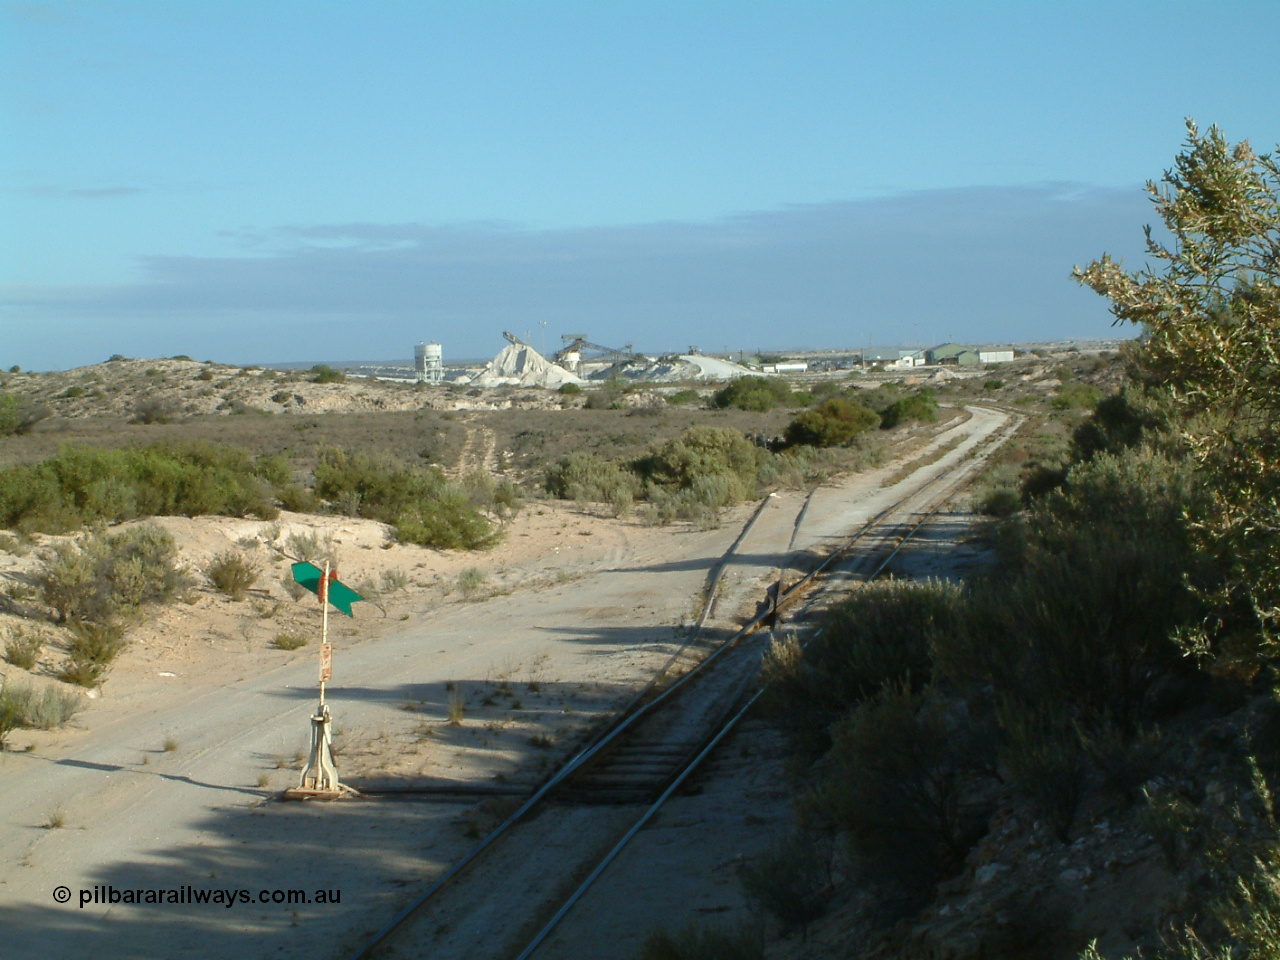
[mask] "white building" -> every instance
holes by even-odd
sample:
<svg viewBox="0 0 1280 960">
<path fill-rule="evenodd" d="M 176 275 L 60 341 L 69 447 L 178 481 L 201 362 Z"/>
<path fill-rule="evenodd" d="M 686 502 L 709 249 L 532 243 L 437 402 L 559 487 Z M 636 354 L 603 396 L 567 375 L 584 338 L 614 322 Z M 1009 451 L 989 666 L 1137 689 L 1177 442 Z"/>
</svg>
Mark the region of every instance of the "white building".
<svg viewBox="0 0 1280 960">
<path fill-rule="evenodd" d="M 1012 362 L 1014 359 L 1014 352 L 1011 348 L 1007 350 L 979 350 L 979 359 L 984 363 L 997 363 Z"/>
</svg>

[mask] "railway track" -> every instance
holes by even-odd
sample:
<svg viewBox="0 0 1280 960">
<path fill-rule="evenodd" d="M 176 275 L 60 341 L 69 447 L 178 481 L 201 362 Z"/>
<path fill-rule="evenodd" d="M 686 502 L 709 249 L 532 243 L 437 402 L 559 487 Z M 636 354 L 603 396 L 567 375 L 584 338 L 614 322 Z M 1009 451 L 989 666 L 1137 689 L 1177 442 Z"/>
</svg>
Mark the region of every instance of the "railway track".
<svg viewBox="0 0 1280 960">
<path fill-rule="evenodd" d="M 972 457 L 939 474 L 875 515 L 800 579 L 785 589 L 780 581 L 771 591 L 765 608 L 688 671 L 662 687 L 660 681 L 685 648 L 677 651 L 655 678 L 618 713 L 617 717 L 526 799 L 522 805 L 351 956 L 351 960 L 372 958 L 394 937 L 401 935 L 421 910 L 516 825 L 544 806 L 646 805 L 646 809 L 520 953 L 517 960 L 529 958 L 600 873 L 735 726 L 763 691 L 754 689 L 760 652 L 743 649 L 762 625 L 775 623 L 780 613 L 812 595 L 819 586 L 829 586 L 859 576 L 869 580 L 878 574 L 919 530 L 980 473 L 985 458 L 1016 431 L 1022 421 L 1016 417 L 970 452 Z M 710 577 L 698 630 L 715 598 L 717 576 L 746 533 L 746 528 Z M 808 500 L 797 517 L 796 529 L 808 508 Z"/>
</svg>

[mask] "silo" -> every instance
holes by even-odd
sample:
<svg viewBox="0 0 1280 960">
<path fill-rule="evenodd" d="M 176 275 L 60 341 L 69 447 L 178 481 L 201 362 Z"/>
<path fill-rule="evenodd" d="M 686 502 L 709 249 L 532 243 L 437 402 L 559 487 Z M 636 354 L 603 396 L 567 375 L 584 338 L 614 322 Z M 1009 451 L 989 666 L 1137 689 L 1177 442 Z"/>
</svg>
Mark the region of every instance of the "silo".
<svg viewBox="0 0 1280 960">
<path fill-rule="evenodd" d="M 425 379 L 432 383 L 440 383 L 443 376 L 443 363 L 442 346 L 438 343 L 430 343 L 423 346 L 424 351 L 423 358 Z"/>
<path fill-rule="evenodd" d="M 426 379 L 426 365 L 427 345 L 424 343 L 419 343 L 414 349 L 416 381 L 421 382 Z"/>
</svg>

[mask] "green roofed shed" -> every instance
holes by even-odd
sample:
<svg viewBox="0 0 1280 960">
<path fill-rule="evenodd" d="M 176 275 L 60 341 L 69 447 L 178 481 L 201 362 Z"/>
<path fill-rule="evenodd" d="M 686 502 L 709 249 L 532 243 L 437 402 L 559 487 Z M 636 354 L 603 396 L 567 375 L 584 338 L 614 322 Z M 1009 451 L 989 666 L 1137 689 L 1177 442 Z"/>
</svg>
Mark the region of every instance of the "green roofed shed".
<svg viewBox="0 0 1280 960">
<path fill-rule="evenodd" d="M 944 343 L 925 352 L 928 364 L 933 365 L 942 364 L 946 365 L 977 366 L 982 362 L 977 351 L 971 348 L 955 343 Z"/>
</svg>

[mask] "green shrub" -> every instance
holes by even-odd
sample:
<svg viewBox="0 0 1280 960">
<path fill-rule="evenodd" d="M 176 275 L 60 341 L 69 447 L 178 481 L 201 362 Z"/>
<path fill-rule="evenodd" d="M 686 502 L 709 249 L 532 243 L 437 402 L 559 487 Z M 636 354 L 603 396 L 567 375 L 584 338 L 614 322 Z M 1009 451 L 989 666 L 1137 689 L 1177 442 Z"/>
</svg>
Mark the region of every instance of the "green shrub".
<svg viewBox="0 0 1280 960">
<path fill-rule="evenodd" d="M 964 802 L 971 794 L 973 781 L 991 767 L 986 747 L 959 712 L 929 688 L 913 692 L 907 684 L 889 684 L 833 727 L 832 772 L 811 805 L 847 832 L 850 850 L 864 878 L 875 887 L 885 907 L 908 916 L 929 900 L 935 883 L 961 868 L 965 855 L 984 830 L 987 811 Z"/>
<path fill-rule="evenodd" d="M 0 752 L 8 748 L 7 740 L 12 730 L 19 726 L 19 717 L 18 706 L 7 697 L 5 688 L 0 686 Z"/>
<path fill-rule="evenodd" d="M 312 381 L 318 383 L 340 383 L 345 382 L 346 378 L 345 374 L 325 364 L 317 364 L 311 368 L 310 372 L 313 374 Z"/>
<path fill-rule="evenodd" d="M 19 399 L 16 395 L 0 393 L 0 436 L 27 434 L 40 421 L 48 417 L 51 412 L 47 407 Z"/>
<path fill-rule="evenodd" d="M 123 631 L 119 623 L 112 620 L 98 622 L 80 621 L 71 624 L 71 643 L 69 656 L 59 668 L 56 675 L 65 682 L 92 688 L 100 685 L 109 666 L 124 648 Z"/>
<path fill-rule="evenodd" d="M 1073 431 L 1072 444 L 1074 459 L 1089 460 L 1099 453 L 1119 454 L 1140 444 L 1143 438 L 1163 426 L 1163 419 L 1149 402 L 1135 401 L 1123 390 L 1097 402 L 1094 411 Z"/>
<path fill-rule="evenodd" d="M 763 960 L 765 955 L 762 937 L 748 932 L 705 929 L 690 925 L 673 934 L 660 929 L 650 931 L 646 936 L 637 955 L 637 960 Z"/>
<path fill-rule="evenodd" d="M 1060 385 L 1051 401 L 1051 405 L 1056 409 L 1063 410 L 1094 407 L 1102 398 L 1102 391 L 1094 385 L 1077 381 L 1070 381 Z"/>
<path fill-rule="evenodd" d="M 828 447 L 847 443 L 858 434 L 874 428 L 880 423 L 880 416 L 868 408 L 841 398 L 834 397 L 824 401 L 818 406 L 802 413 L 787 426 L 784 437 L 788 446 L 807 445 L 817 447 Z"/>
<path fill-rule="evenodd" d="M 898 399 L 881 411 L 881 429 L 889 429 L 908 421 L 933 422 L 937 419 L 938 404 L 932 391 L 926 388 L 910 396 Z"/>
<path fill-rule="evenodd" d="M 460 492 L 447 492 L 417 508 L 412 508 L 403 513 L 394 524 L 397 540 L 442 549 L 481 549 L 497 542 L 499 534 L 485 518 L 475 511 L 464 494 Z"/>
<path fill-rule="evenodd" d="M 40 690 L 29 684 L 8 682 L 0 686 L 0 750 L 4 745 L 7 735 L 13 729 L 20 727 L 46 730 L 54 728 L 69 720 L 84 708 L 85 698 L 79 694 L 61 689 L 51 683 Z"/>
<path fill-rule="evenodd" d="M 216 589 L 236 601 L 243 600 L 247 592 L 257 580 L 260 570 L 257 564 L 247 558 L 236 550 L 229 550 L 215 556 L 204 568 L 205 575 Z"/>
<path fill-rule="evenodd" d="M 670 404 L 675 405 L 700 402 L 703 396 L 696 390 L 692 389 L 683 389 L 668 396 L 666 401 Z"/>
<path fill-rule="evenodd" d="M 147 516 L 253 515 L 270 521 L 279 514 L 271 499 L 271 484 L 260 475 L 260 468 L 275 470 L 274 459 L 255 460 L 239 448 L 202 442 L 110 449 L 81 446 L 63 446 L 57 455 L 37 464 L 0 470 L 0 526 L 52 533 L 66 532 L 96 521 L 115 522 Z"/>
<path fill-rule="evenodd" d="M 4 654 L 5 661 L 27 671 L 33 670 L 37 664 L 42 647 L 42 640 L 40 636 L 34 633 L 29 635 L 19 628 L 16 635 L 6 642 Z"/>
<path fill-rule="evenodd" d="M 888 683 L 906 684 L 911 691 L 921 689 L 932 680 L 932 647 L 952 629 L 963 599 L 958 587 L 943 581 L 887 581 L 869 582 L 825 614 L 817 632 L 803 651 L 793 637 L 774 642 L 763 662 L 762 679 L 770 684 L 767 702 L 771 710 L 788 727 L 804 751 L 815 754 L 828 747 L 830 725 Z"/>
<path fill-rule="evenodd" d="M 1029 703 L 1023 698 L 1008 697 L 999 704 L 997 715 L 1003 735 L 1001 758 L 1013 779 L 1032 799 L 1060 840 L 1066 842 L 1084 791 L 1086 759 L 1080 733 L 1070 715 L 1069 706 L 1056 699 Z"/>
<path fill-rule="evenodd" d="M 986 516 L 997 517 L 1008 517 L 1022 508 L 1022 500 L 1018 491 L 1009 487 L 1001 486 L 988 490 L 979 497 L 976 506 L 977 512 Z"/>
<path fill-rule="evenodd" d="M 717 476 L 737 478 L 738 499 L 754 497 L 758 483 L 758 473 L 761 463 L 768 459 L 768 453 L 748 440 L 739 430 L 695 425 L 678 437 L 656 446 L 632 464 L 633 470 L 650 485 L 677 490 L 691 489 L 699 479 Z"/>
<path fill-rule="evenodd" d="M 88 538 L 79 547 L 61 543 L 44 557 L 36 576 L 36 584 L 44 600 L 56 613 L 60 622 L 75 621 L 103 622 L 144 604 L 171 600 L 187 583 L 187 578 L 176 566 L 177 553 L 171 535 L 155 525 L 143 525 L 118 534 L 97 534 Z"/>
<path fill-rule="evenodd" d="M 132 413 L 131 422 L 145 425 L 170 423 L 176 413 L 176 407 L 172 401 L 160 398 L 142 398 L 134 403 Z"/>
<path fill-rule="evenodd" d="M 569 396 L 576 395 L 580 395 L 583 391 L 581 387 L 577 383 L 571 382 L 566 382 L 559 387 L 558 392 L 563 395 Z"/>
<path fill-rule="evenodd" d="M 1161 720 L 1168 707 L 1152 694 L 1165 679 L 1195 694 L 1194 664 L 1173 641 L 1178 628 L 1202 616 L 1193 586 L 1207 575 L 1193 555 L 1183 510 L 1197 501 L 1187 468 L 1150 452 L 1131 452 L 1121 457 L 1103 454 L 1068 471 L 1066 484 L 1007 525 L 998 539 L 996 564 L 973 584 L 955 631 L 940 633 L 934 639 L 935 660 L 941 673 L 972 690 L 988 690 L 1007 743 L 1003 758 L 1011 772 L 1064 836 L 1071 824 L 1086 759 L 1081 739 L 1129 742 L 1144 726 Z"/>
<path fill-rule="evenodd" d="M 58 397 L 64 399 L 73 399 L 84 395 L 85 390 L 82 386 L 74 385 L 65 389 Z"/>
<path fill-rule="evenodd" d="M 424 468 L 407 466 L 391 458 L 333 448 L 321 452 L 315 472 L 317 495 L 330 500 L 343 500 L 354 505 L 360 515 L 393 525 L 400 541 L 441 548 L 474 549 L 492 544 L 498 538 L 492 524 L 476 510 L 466 490 L 447 481 L 439 467 Z"/>
<path fill-rule="evenodd" d="M 273 639 L 272 644 L 277 649 L 288 651 L 292 651 L 307 645 L 308 641 L 306 638 L 295 635 L 284 633 L 280 633 Z"/>
<path fill-rule="evenodd" d="M 633 496 L 639 492 L 640 484 L 637 476 L 614 462 L 605 460 L 591 452 L 577 451 L 563 458 L 548 470 L 543 486 L 549 494 L 562 499 L 578 500 L 583 499 L 593 502 L 609 502 L 621 493 Z"/>
<path fill-rule="evenodd" d="M 792 835 L 779 841 L 750 864 L 740 868 L 739 877 L 747 897 L 778 920 L 783 938 L 799 927 L 807 938 L 808 925 L 824 913 L 831 894 L 831 876 L 827 861 L 816 846 L 801 835 Z"/>
<path fill-rule="evenodd" d="M 787 382 L 779 378 L 744 376 L 733 381 L 715 393 L 711 399 L 711 405 L 721 409 L 731 407 L 747 410 L 765 412 L 779 405 L 787 405 L 793 402 L 791 388 Z"/>
<path fill-rule="evenodd" d="M 298 483 L 288 483 L 277 489 L 277 496 L 283 508 L 292 512 L 307 513 L 317 512 L 321 505 L 319 500 L 312 490 Z"/>
<path fill-rule="evenodd" d="M 998 379 L 988 379 L 983 385 L 985 390 L 999 390 L 1005 386 L 1005 381 Z"/>
</svg>

